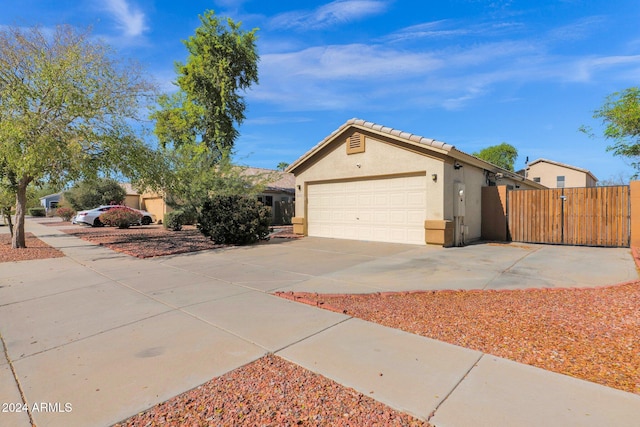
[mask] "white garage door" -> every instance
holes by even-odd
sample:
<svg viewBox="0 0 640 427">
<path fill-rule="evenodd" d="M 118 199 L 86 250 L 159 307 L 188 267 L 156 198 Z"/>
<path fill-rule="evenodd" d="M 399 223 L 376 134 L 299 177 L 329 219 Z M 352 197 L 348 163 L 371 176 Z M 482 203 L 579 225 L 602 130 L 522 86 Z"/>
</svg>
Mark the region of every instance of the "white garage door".
<svg viewBox="0 0 640 427">
<path fill-rule="evenodd" d="M 309 236 L 403 243 L 424 244 L 424 222 L 426 214 L 426 176 L 416 176 L 379 179 L 333 183 L 311 184 L 308 187 L 308 199 L 307 214 Z"/>
</svg>

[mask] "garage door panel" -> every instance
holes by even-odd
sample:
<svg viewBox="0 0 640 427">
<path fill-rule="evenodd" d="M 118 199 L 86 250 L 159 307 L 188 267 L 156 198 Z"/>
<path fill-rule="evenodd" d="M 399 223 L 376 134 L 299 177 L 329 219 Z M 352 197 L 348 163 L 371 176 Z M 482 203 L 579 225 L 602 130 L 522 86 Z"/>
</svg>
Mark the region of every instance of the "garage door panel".
<svg viewBox="0 0 640 427">
<path fill-rule="evenodd" d="M 307 208 L 308 231 L 310 236 L 420 244 L 424 244 L 424 221 L 426 213 L 426 176 L 403 177 L 333 183 L 311 184 L 308 187 L 308 201 Z"/>
</svg>

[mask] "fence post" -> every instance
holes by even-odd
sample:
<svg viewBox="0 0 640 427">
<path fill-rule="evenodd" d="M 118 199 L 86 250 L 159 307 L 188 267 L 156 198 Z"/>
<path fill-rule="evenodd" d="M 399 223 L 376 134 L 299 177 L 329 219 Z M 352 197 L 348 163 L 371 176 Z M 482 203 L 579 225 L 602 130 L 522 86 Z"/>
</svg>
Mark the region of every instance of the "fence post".
<svg viewBox="0 0 640 427">
<path fill-rule="evenodd" d="M 507 187 L 504 185 L 496 187 L 482 187 L 482 194 L 481 206 L 482 213 L 481 226 L 482 238 L 485 240 L 504 241 L 508 241 L 509 237 L 507 219 Z"/>
<path fill-rule="evenodd" d="M 630 190 L 630 220 L 631 238 L 630 247 L 640 247 L 640 181 L 631 181 L 629 186 Z"/>
</svg>

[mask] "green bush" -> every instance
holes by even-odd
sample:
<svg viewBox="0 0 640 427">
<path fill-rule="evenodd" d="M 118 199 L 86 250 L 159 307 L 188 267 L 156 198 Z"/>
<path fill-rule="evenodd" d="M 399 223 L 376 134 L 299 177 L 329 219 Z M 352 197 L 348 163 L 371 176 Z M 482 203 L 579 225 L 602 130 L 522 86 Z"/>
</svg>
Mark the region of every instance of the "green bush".
<svg viewBox="0 0 640 427">
<path fill-rule="evenodd" d="M 70 221 L 73 216 L 75 215 L 75 211 L 71 208 L 65 207 L 61 207 L 56 209 L 56 216 L 60 217 L 63 221 Z"/>
<path fill-rule="evenodd" d="M 185 223 L 185 213 L 181 210 L 175 210 L 168 213 L 164 215 L 164 222 L 163 224 L 164 228 L 169 229 L 175 231 L 180 231 Z"/>
<path fill-rule="evenodd" d="M 68 202 L 70 206 L 76 210 L 92 209 L 101 205 L 122 204 L 126 197 L 126 191 L 114 179 L 100 179 L 80 182 L 74 185 L 71 189 L 64 193 L 64 199 Z"/>
<path fill-rule="evenodd" d="M 230 196 L 214 196 L 205 201 L 198 219 L 198 228 L 203 234 L 219 244 L 250 244 L 267 238 L 269 231 L 269 225 L 271 214 L 270 208 L 264 206 L 254 198 L 245 196 L 234 195 Z"/>
<path fill-rule="evenodd" d="M 116 226 L 121 229 L 129 228 L 130 225 L 140 223 L 143 216 L 141 213 L 130 208 L 124 207 L 119 207 L 117 208 L 113 208 L 100 215 L 99 220 L 105 225 L 112 226 Z"/>
<path fill-rule="evenodd" d="M 192 208 L 188 207 L 183 207 L 185 208 L 179 209 L 182 211 L 183 215 L 183 224 L 186 225 L 195 225 L 198 219 L 198 214 L 196 210 Z"/>
<path fill-rule="evenodd" d="M 46 216 L 46 212 L 45 208 L 41 207 L 36 207 L 38 208 L 30 208 L 28 209 L 29 215 L 36 217 L 44 217 Z"/>
</svg>

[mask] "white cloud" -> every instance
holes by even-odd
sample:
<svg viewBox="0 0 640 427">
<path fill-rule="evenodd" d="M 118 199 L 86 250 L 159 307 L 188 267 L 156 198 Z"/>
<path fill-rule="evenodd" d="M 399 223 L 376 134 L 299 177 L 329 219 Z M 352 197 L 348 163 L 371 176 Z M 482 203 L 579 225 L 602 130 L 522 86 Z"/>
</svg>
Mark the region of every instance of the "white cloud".
<svg viewBox="0 0 640 427">
<path fill-rule="evenodd" d="M 357 44 L 349 45 L 335 45 L 323 47 L 314 47 L 291 53 L 265 55 L 261 57 L 261 70 L 266 73 L 283 74 L 282 70 L 289 70 L 284 74 L 322 80 L 364 80 L 385 78 L 389 76 L 397 76 L 418 75 L 441 66 L 440 62 L 429 54 L 399 51 L 382 47 Z"/>
<path fill-rule="evenodd" d="M 376 0 L 337 0 L 320 7 L 312 11 L 298 11 L 283 13 L 273 18 L 270 23 L 270 27 L 281 28 L 316 29 L 328 27 L 336 25 L 360 20 L 366 17 L 382 13 L 386 10 L 387 6 L 384 1 Z"/>
<path fill-rule="evenodd" d="M 630 55 L 628 56 L 621 55 L 617 56 L 596 56 L 585 58 L 580 58 L 576 60 L 572 67 L 571 72 L 568 77 L 571 81 L 582 82 L 586 82 L 591 81 L 598 72 L 619 68 L 618 66 L 622 66 L 629 65 L 636 70 L 640 67 L 640 55 Z M 636 79 L 638 74 L 632 73 L 631 78 L 635 74 Z"/>
<path fill-rule="evenodd" d="M 138 36 L 148 29 L 145 22 L 146 18 L 143 12 L 127 3 L 127 0 L 104 0 L 104 9 L 110 12 L 118 24 L 119 28 L 123 29 L 125 36 L 132 37 Z"/>
<path fill-rule="evenodd" d="M 452 39 L 458 37 L 465 37 L 472 38 L 505 36 L 522 30 L 524 26 L 521 22 L 505 22 L 475 23 L 468 25 L 461 21 L 443 20 L 439 20 L 415 25 L 403 28 L 383 38 L 383 41 L 398 42 L 405 42 L 418 41 L 422 39 L 440 40 L 447 39 Z"/>
<path fill-rule="evenodd" d="M 592 34 L 601 31 L 602 24 L 606 22 L 606 18 L 602 16 L 590 16 L 579 20 L 570 24 L 553 29 L 549 34 L 550 39 L 553 41 L 573 41 L 582 40 L 589 37 Z"/>
<path fill-rule="evenodd" d="M 573 56 L 551 55 L 545 43 L 532 40 L 491 42 L 464 46 L 454 45 L 434 49 L 408 50 L 398 47 L 394 43 L 377 45 L 350 44 L 308 48 L 292 52 L 262 55 L 260 66 L 260 84 L 248 94 L 253 99 L 271 103 L 286 111 L 301 111 L 345 109 L 393 108 L 397 105 L 427 107 L 439 106 L 448 109 L 459 109 L 476 99 L 489 96 L 501 85 L 508 84 L 518 86 L 537 82 L 566 83 L 583 83 L 606 74 L 608 79 L 624 79 L 629 70 L 640 68 L 640 56 Z"/>
<path fill-rule="evenodd" d="M 446 38 L 460 36 L 469 34 L 472 31 L 468 28 L 441 29 L 444 23 L 448 22 L 445 20 L 439 20 L 441 21 L 436 21 L 424 23 L 404 28 L 397 32 L 392 34 L 385 39 L 396 42 L 408 40 L 415 40 L 419 38 Z"/>
</svg>

